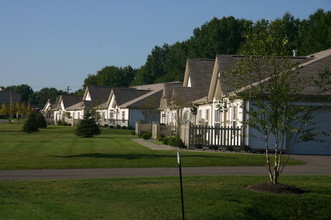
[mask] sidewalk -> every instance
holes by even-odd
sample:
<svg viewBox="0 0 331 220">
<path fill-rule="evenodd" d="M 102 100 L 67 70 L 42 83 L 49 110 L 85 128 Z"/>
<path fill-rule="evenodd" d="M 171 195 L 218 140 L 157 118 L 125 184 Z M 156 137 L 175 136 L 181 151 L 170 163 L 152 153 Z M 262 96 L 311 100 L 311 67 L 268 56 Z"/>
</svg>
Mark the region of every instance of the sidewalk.
<svg viewBox="0 0 331 220">
<path fill-rule="evenodd" d="M 151 143 L 152 142 L 139 138 L 141 139 L 133 139 L 131 140 L 139 144 L 149 148 L 153 150 L 175 150 L 177 149 L 168 145 L 158 145 Z"/>
</svg>

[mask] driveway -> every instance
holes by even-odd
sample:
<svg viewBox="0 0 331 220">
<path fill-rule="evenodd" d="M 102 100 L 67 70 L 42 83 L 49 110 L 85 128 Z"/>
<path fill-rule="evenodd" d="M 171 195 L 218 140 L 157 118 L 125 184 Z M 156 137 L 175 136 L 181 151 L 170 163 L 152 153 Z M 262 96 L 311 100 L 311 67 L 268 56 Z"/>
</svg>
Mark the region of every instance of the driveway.
<svg viewBox="0 0 331 220">
<path fill-rule="evenodd" d="M 143 177 L 166 176 L 178 176 L 178 168 L 97 168 L 95 169 L 71 169 L 49 170 L 19 170 L 5 171 L 7 170 L 0 171 L 0 180 L 35 180 L 58 179 L 73 179 L 96 178 L 132 177 Z M 331 156 L 317 156 L 295 155 L 290 156 L 295 159 L 304 161 L 307 164 L 300 166 L 287 166 L 284 171 L 284 174 L 293 175 L 331 175 Z M 267 175 L 266 167 L 256 166 L 237 166 L 235 167 L 183 167 L 183 176 L 194 175 Z"/>
</svg>

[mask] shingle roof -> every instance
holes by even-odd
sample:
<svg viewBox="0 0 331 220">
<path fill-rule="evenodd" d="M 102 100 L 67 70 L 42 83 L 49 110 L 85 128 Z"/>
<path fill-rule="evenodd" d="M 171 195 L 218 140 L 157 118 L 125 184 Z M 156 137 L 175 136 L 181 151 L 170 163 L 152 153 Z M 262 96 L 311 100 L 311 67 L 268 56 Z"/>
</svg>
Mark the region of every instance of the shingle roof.
<svg viewBox="0 0 331 220">
<path fill-rule="evenodd" d="M 172 93 L 171 104 L 181 107 L 190 107 L 193 105 L 193 101 L 206 97 L 206 93 L 203 94 L 199 91 L 200 90 L 193 87 L 183 87 L 179 88 L 174 88 Z"/>
<path fill-rule="evenodd" d="M 198 88 L 204 91 L 208 90 L 210 84 L 210 80 L 212 75 L 215 61 L 215 59 L 193 58 L 195 59 L 188 59 L 187 61 L 184 79 L 183 87 L 188 87 L 188 81 L 190 78 L 191 87 Z"/>
<path fill-rule="evenodd" d="M 327 69 L 331 72 L 331 49 L 329 49 L 324 51 L 304 57 L 300 57 L 288 58 L 293 62 L 297 62 L 299 69 L 299 76 L 308 79 L 304 81 L 303 89 L 300 93 L 301 95 L 314 96 L 331 96 L 331 85 L 329 84 L 325 86 L 323 91 L 315 84 L 315 80 L 319 80 L 319 74 L 323 69 Z M 258 85 L 260 82 L 253 81 L 240 90 L 247 89 L 251 86 Z M 226 85 L 224 91 L 226 92 L 230 92 L 234 93 L 232 85 Z M 268 77 L 261 83 L 268 83 Z M 331 77 L 330 75 L 327 81 L 331 82 Z"/>
<path fill-rule="evenodd" d="M 164 110 L 162 109 L 167 109 L 169 107 L 172 95 L 173 88 L 183 87 L 181 82 L 170 82 L 168 83 L 164 83 L 163 87 L 162 96 L 160 101 L 160 105 L 159 109 Z"/>
<path fill-rule="evenodd" d="M 112 87 L 100 86 L 88 86 L 86 89 L 89 94 L 91 98 L 91 102 L 90 105 L 95 106 L 105 104 L 103 103 L 107 102 L 109 96 L 112 89 Z"/>
<path fill-rule="evenodd" d="M 116 103 L 119 107 L 120 106 L 147 93 L 151 91 L 147 90 L 139 90 L 132 88 L 114 88 L 113 90 L 112 88 L 112 93 L 115 97 Z"/>
<path fill-rule="evenodd" d="M 154 109 L 154 110 L 158 109 L 160 102 L 160 101 L 162 94 L 162 90 L 156 90 L 152 91 L 149 91 L 149 92 L 130 101 L 119 106 L 122 107 L 128 108 L 143 109 Z"/>
<path fill-rule="evenodd" d="M 229 55 L 217 55 L 217 59 L 219 70 L 220 73 L 224 74 L 223 77 L 227 75 L 231 70 L 240 60 L 244 58 L 243 56 Z M 225 94 L 234 90 L 233 84 L 234 85 L 236 79 L 232 79 L 219 77 L 218 80 L 219 86 L 220 84 L 222 94 Z M 306 57 L 289 57 L 288 59 L 292 62 L 296 64 L 301 64 L 310 60 L 312 58 Z M 256 81 L 256 78 L 252 78 L 251 81 L 246 81 L 247 85 Z"/>
<path fill-rule="evenodd" d="M 59 109 L 60 108 L 60 104 L 62 100 L 65 109 L 67 109 L 69 107 L 81 102 L 82 101 L 82 97 L 81 96 L 67 95 L 61 95 L 56 98 L 56 105 L 55 109 Z"/>
<path fill-rule="evenodd" d="M 213 72 L 215 61 L 214 59 L 206 59 L 200 58 L 198 59 L 188 59 L 186 67 L 184 80 L 183 87 L 177 87 L 173 88 L 173 91 L 171 97 L 171 101 L 174 105 L 183 107 L 188 106 L 192 106 L 193 100 L 200 99 L 208 94 L 208 92 L 210 85 L 211 79 Z"/>
</svg>

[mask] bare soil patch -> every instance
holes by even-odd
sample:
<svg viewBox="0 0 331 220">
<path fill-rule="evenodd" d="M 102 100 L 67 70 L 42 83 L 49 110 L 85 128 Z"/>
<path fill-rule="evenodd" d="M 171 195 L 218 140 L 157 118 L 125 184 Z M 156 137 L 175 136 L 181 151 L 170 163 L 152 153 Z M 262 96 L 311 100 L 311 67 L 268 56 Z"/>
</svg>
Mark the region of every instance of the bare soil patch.
<svg viewBox="0 0 331 220">
<path fill-rule="evenodd" d="M 246 186 L 246 189 L 257 192 L 269 193 L 276 194 L 294 194 L 298 195 L 303 194 L 309 192 L 302 189 L 286 185 L 278 183 L 279 184 L 274 184 L 270 182 L 260 182 L 262 183 L 258 183 Z"/>
</svg>

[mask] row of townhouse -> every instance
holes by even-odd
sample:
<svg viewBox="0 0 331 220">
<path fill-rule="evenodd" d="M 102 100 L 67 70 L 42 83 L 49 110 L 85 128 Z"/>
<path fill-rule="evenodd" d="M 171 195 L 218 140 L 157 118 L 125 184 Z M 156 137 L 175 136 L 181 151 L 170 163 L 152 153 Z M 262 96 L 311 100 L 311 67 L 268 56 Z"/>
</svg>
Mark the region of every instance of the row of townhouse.
<svg viewBox="0 0 331 220">
<path fill-rule="evenodd" d="M 224 79 L 231 70 L 243 57 L 232 55 L 217 55 L 215 60 L 209 59 L 189 59 L 187 62 L 183 85 L 172 84 L 164 88 L 160 104 L 161 116 L 161 123 L 172 125 L 189 123 L 199 125 L 215 127 L 223 126 L 226 127 L 242 127 L 243 123 L 249 116 L 244 109 L 249 109 L 253 106 L 254 100 L 229 99 L 230 96 L 236 93 L 233 86 L 234 82 Z M 314 122 L 317 128 L 316 132 L 331 134 L 331 84 L 323 92 L 312 83 L 323 69 L 327 69 L 331 72 L 331 48 L 308 56 L 288 58 L 290 62 L 295 63 L 299 65 L 299 73 L 302 77 L 311 78 L 311 85 L 309 81 L 300 95 L 305 97 L 305 102 L 295 104 L 299 105 L 309 105 L 321 107 L 315 115 Z M 331 155 L 331 135 L 326 135 L 320 137 L 318 142 L 311 141 L 298 143 L 294 147 L 291 152 L 295 154 L 314 154 Z M 258 130 L 248 126 L 243 129 L 243 144 L 247 145 L 255 149 L 264 149 L 264 140 L 263 136 Z M 270 137 L 270 143 L 275 140 Z M 290 145 L 288 142 L 284 145 Z"/>
<path fill-rule="evenodd" d="M 137 121 L 154 122 L 174 126 L 189 124 L 217 127 L 241 127 L 247 115 L 244 109 L 249 109 L 252 104 L 252 100 L 228 99 L 229 95 L 235 94 L 233 82 L 222 78 L 244 57 L 233 55 L 217 55 L 215 59 L 208 59 L 196 58 L 187 60 L 183 82 L 172 82 L 123 88 L 88 86 L 83 97 L 61 95 L 57 98 L 54 103 L 48 102 L 43 109 L 44 114 L 51 117 L 55 124 L 62 120 L 69 121 L 74 124 L 83 117 L 85 108 L 94 108 L 99 114 L 99 123 L 108 125 L 134 127 Z M 315 117 L 315 121 L 321 131 L 331 131 L 331 104 L 330 99 L 324 99 L 331 96 L 331 87 L 327 92 L 321 93 L 311 85 L 307 85 L 300 95 L 310 98 L 308 103 L 300 103 L 324 106 Z M 300 67 L 300 73 L 305 77 L 314 77 L 324 68 L 331 69 L 331 49 L 303 57 L 293 57 L 288 59 L 292 62 L 298 63 Z M 331 148 L 325 144 L 331 142 L 331 136 L 325 138 L 325 143 L 306 142 L 297 145 L 291 152 L 301 154 L 331 154 Z M 244 144 L 256 149 L 264 149 L 263 139 L 257 130 L 249 127 L 245 127 L 243 137 L 245 137 Z"/>
<path fill-rule="evenodd" d="M 153 122 L 160 122 L 160 115 L 158 110 L 161 97 L 164 86 L 173 83 L 164 83 L 147 85 L 135 86 L 127 88 L 117 88 L 97 86 L 90 86 L 86 87 L 85 92 L 83 96 L 65 95 L 60 95 L 53 102 L 49 99 L 42 110 L 42 111 L 48 120 L 56 124 L 63 122 L 69 123 L 73 125 L 77 124 L 83 117 L 85 109 L 93 109 L 97 112 L 99 124 L 104 125 L 127 127 L 135 127 L 135 123 L 138 121 Z"/>
</svg>

